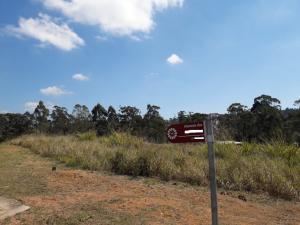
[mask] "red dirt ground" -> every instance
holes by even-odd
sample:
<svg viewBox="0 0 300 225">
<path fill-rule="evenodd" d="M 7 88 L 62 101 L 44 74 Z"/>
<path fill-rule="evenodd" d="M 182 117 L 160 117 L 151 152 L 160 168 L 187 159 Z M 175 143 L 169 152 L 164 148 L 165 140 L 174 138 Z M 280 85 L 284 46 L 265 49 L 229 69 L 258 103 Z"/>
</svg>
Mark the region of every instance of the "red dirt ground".
<svg viewBox="0 0 300 225">
<path fill-rule="evenodd" d="M 209 192 L 200 188 L 187 185 L 169 182 L 170 183 L 164 183 L 154 179 L 134 179 L 124 176 L 107 175 L 102 173 L 68 169 L 61 167 L 55 172 L 49 171 L 46 178 L 47 182 L 47 187 L 51 192 L 42 195 L 24 196 L 20 200 L 33 209 L 18 216 L 11 219 L 7 224 L 38 224 L 36 212 L 41 212 L 48 215 L 56 214 L 61 215 L 67 218 L 72 215 L 75 211 L 80 211 L 76 205 L 94 205 L 100 203 L 103 208 L 108 212 L 112 212 L 115 216 L 120 213 L 128 215 L 133 218 L 144 217 L 146 220 L 138 220 L 137 224 L 190 224 L 205 225 L 210 224 L 210 215 Z M 277 200 L 258 200 L 250 195 L 246 195 L 250 200 L 245 202 L 232 195 L 218 195 L 220 224 L 227 225 L 300 225 L 300 203 Z M 78 224 L 116 224 L 113 222 L 95 222 L 95 217 L 91 216 L 91 218 L 81 222 Z M 27 163 L 34 167 L 36 162 L 29 161 Z M 66 223 L 53 223 L 51 224 L 64 224 Z M 11 147 L 16 152 L 15 147 Z"/>
</svg>

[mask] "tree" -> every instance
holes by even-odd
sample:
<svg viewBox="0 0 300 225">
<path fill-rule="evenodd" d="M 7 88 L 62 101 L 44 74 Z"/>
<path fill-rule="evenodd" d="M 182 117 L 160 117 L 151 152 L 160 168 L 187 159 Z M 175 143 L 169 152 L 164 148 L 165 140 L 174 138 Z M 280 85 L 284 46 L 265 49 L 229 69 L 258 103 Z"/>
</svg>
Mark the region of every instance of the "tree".
<svg viewBox="0 0 300 225">
<path fill-rule="evenodd" d="M 179 111 L 177 115 L 178 121 L 179 123 L 183 123 L 187 122 L 188 118 L 187 120 L 188 116 L 187 113 L 184 111 Z"/>
<path fill-rule="evenodd" d="M 293 143 L 293 142 L 298 144 L 300 147 L 300 99 L 296 101 L 294 105 L 299 108 L 292 109 L 288 109 L 284 110 L 285 114 L 284 119 L 284 130 L 285 138 L 288 142 Z"/>
<path fill-rule="evenodd" d="M 32 114 L 27 111 L 23 114 L 23 115 L 25 123 L 26 131 L 27 132 L 32 132 L 34 129 L 34 118 L 33 114 Z"/>
<path fill-rule="evenodd" d="M 300 98 L 298 101 L 297 99 L 294 103 L 294 105 L 298 107 L 300 110 Z"/>
<path fill-rule="evenodd" d="M 119 129 L 119 119 L 116 111 L 113 106 L 109 106 L 107 113 L 108 112 L 107 122 L 108 120 L 109 129 L 111 132 L 116 131 Z"/>
<path fill-rule="evenodd" d="M 234 103 L 230 105 L 227 110 L 228 113 L 236 115 L 240 113 L 242 113 L 246 111 L 247 111 L 247 106 L 245 106 L 239 103 Z"/>
<path fill-rule="evenodd" d="M 61 133 L 65 134 L 69 131 L 70 125 L 70 117 L 65 107 L 54 106 L 54 108 L 51 114 L 52 122 L 52 126 L 51 128 L 52 132 L 57 133 Z"/>
<path fill-rule="evenodd" d="M 248 112 L 247 106 L 245 106 L 240 103 L 232 103 L 227 109 L 228 114 L 226 117 L 225 121 L 227 124 L 226 129 L 228 130 L 231 137 L 238 141 L 246 140 L 250 140 L 251 136 L 251 129 L 248 129 L 254 124 L 250 124 L 253 122 L 251 118 L 252 114 Z"/>
<path fill-rule="evenodd" d="M 289 143 L 295 142 L 299 144 L 300 147 L 300 110 L 296 110 L 294 111 L 290 111 L 284 121 L 284 132 L 286 141 L 291 142 Z"/>
<path fill-rule="evenodd" d="M 206 120 L 206 119 L 208 115 L 206 114 L 200 113 L 196 113 L 190 112 L 188 118 L 189 118 L 188 121 L 191 122 L 197 122 Z"/>
<path fill-rule="evenodd" d="M 143 127 L 143 120 L 141 115 L 140 114 L 140 110 L 135 107 L 129 106 L 122 106 L 124 107 L 120 107 L 120 113 L 119 115 L 121 127 L 123 131 L 128 132 L 129 132 L 136 135 L 141 134 Z"/>
<path fill-rule="evenodd" d="M 146 136 L 149 140 L 157 142 L 163 142 L 165 139 L 165 130 L 166 124 L 163 118 L 160 116 L 159 111 L 160 107 L 159 106 L 151 105 L 148 104 L 147 107 L 147 112 L 144 116 L 143 121 L 144 119 L 144 136 Z"/>
<path fill-rule="evenodd" d="M 73 122 L 73 131 L 80 132 L 86 132 L 92 128 L 91 119 L 91 115 L 87 106 L 78 104 L 77 103 L 74 107 L 72 114 Z"/>
<path fill-rule="evenodd" d="M 7 137 L 8 119 L 5 115 L 6 114 L 0 114 L 0 142 L 4 141 Z"/>
<path fill-rule="evenodd" d="M 236 123 L 233 125 L 236 126 L 235 135 L 235 140 L 240 141 L 255 141 L 257 137 L 256 134 L 256 127 L 255 122 L 256 124 L 256 119 L 255 115 L 251 112 L 247 110 L 238 114 Z"/>
<path fill-rule="evenodd" d="M 270 140 L 271 139 L 277 137 L 282 134 L 283 124 L 283 120 L 281 112 L 280 101 L 276 98 L 266 95 L 262 95 L 254 99 L 254 103 L 251 109 L 251 111 L 255 116 L 255 123 L 254 125 L 256 129 L 255 135 L 258 141 Z"/>
<path fill-rule="evenodd" d="M 254 103 L 252 107 L 251 111 L 255 113 L 260 113 L 264 112 L 264 110 L 268 111 L 268 109 L 275 109 L 280 110 L 281 108 L 280 104 L 282 103 L 276 98 L 274 98 L 268 95 L 262 95 L 258 97 L 257 96 L 254 100 Z"/>
<path fill-rule="evenodd" d="M 101 136 L 109 134 L 109 130 L 108 123 L 107 119 L 108 113 L 104 107 L 98 103 L 92 110 L 92 120 L 96 129 L 97 133 L 97 135 Z"/>
<path fill-rule="evenodd" d="M 38 104 L 34 111 L 33 116 L 34 122 L 34 126 L 38 132 L 42 133 L 43 132 L 47 132 L 49 125 L 48 121 L 49 111 L 41 100 Z"/>
<path fill-rule="evenodd" d="M 160 117 L 160 116 L 159 112 L 160 108 L 159 106 L 153 105 L 148 104 L 147 107 L 147 112 L 144 116 L 144 119 L 149 120 L 159 117 Z"/>
<path fill-rule="evenodd" d="M 30 131 L 30 128 L 31 122 L 26 115 L 9 113 L 7 114 L 0 114 L 0 142 L 5 140 L 8 139 L 16 137 Z"/>
</svg>

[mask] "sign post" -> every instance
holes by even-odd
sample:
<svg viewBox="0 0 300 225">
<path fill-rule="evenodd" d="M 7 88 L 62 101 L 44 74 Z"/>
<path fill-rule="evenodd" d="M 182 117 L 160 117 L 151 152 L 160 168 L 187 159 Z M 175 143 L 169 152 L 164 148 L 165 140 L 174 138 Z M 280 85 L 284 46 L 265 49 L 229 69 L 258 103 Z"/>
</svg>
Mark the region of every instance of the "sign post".
<svg viewBox="0 0 300 225">
<path fill-rule="evenodd" d="M 210 187 L 211 195 L 211 207 L 212 225 L 218 225 L 218 213 L 217 194 L 217 190 L 216 175 L 215 160 L 214 141 L 214 140 L 212 121 L 210 117 L 205 123 L 206 136 L 208 147 L 209 170 Z"/>
<path fill-rule="evenodd" d="M 217 193 L 216 172 L 215 163 L 214 140 L 212 121 L 210 117 L 205 123 L 201 122 L 198 122 L 186 124 L 174 124 L 169 126 L 167 130 L 167 136 L 168 140 L 172 143 L 188 143 L 207 142 L 208 146 L 209 171 L 210 186 L 211 196 L 211 207 L 212 221 L 212 225 L 218 225 L 218 216 Z"/>
</svg>

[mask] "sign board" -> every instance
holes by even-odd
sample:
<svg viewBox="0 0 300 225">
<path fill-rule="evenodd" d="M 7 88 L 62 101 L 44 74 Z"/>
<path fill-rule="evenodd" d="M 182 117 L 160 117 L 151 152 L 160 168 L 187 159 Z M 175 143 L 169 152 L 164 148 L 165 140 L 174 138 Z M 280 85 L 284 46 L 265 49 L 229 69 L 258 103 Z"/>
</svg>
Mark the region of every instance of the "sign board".
<svg viewBox="0 0 300 225">
<path fill-rule="evenodd" d="M 214 141 L 213 128 L 211 118 L 205 122 L 205 127 L 203 122 L 199 122 L 187 124 L 178 124 L 170 125 L 167 129 L 167 134 L 168 140 L 172 143 L 179 143 L 202 142 L 207 142 L 208 147 L 209 169 L 210 188 L 211 192 L 211 207 L 212 225 L 218 225 L 218 214 L 217 191 L 216 173 L 215 164 L 215 153 L 213 145 L 214 145 Z"/>
<path fill-rule="evenodd" d="M 194 122 L 196 123 L 182 124 L 176 124 L 170 125 L 167 129 L 167 134 L 168 140 L 172 143 L 188 143 L 190 142 L 195 143 L 200 142 L 204 142 L 206 141 L 204 129 L 204 123 L 202 122 Z"/>
</svg>

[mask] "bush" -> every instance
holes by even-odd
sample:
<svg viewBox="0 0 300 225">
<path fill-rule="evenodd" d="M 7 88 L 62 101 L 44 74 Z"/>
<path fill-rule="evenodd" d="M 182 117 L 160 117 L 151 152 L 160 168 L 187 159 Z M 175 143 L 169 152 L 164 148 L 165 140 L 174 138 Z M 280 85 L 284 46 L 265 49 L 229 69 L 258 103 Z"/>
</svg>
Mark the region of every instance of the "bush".
<svg viewBox="0 0 300 225">
<path fill-rule="evenodd" d="M 91 132 L 81 133 L 77 133 L 76 136 L 78 139 L 78 140 L 83 141 L 91 141 L 95 140 L 97 136 L 95 132 L 93 132 L 89 131 Z"/>
<path fill-rule="evenodd" d="M 119 174 L 135 176 L 158 177 L 164 180 L 175 180 L 192 184 L 201 185 L 208 185 L 208 173 L 207 150 L 206 145 L 185 145 L 155 144 L 144 142 L 143 140 L 124 133 L 115 133 L 106 137 L 96 137 L 92 134 L 87 133 L 81 135 L 60 137 L 34 136 L 26 136 L 13 140 L 12 143 L 29 148 L 34 152 L 44 156 L 54 158 L 71 166 L 77 166 L 85 169 L 109 171 Z M 267 192 L 272 196 L 287 199 L 299 199 L 300 181 L 300 152 L 298 147 L 273 142 L 267 145 L 246 143 L 240 146 L 220 144 L 216 145 L 217 171 L 217 180 L 218 186 L 230 190 L 258 192 Z"/>
</svg>

